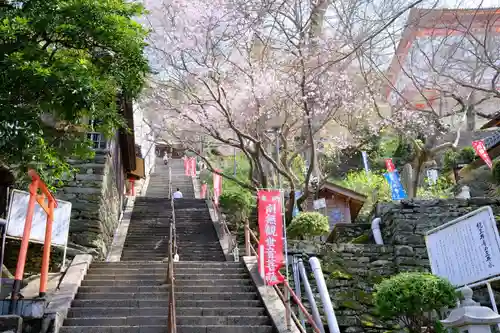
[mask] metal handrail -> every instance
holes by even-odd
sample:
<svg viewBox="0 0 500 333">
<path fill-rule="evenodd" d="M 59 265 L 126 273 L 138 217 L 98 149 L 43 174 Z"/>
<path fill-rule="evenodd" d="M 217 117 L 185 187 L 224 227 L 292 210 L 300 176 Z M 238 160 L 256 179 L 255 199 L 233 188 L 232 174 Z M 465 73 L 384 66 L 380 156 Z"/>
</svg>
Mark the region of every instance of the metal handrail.
<svg viewBox="0 0 500 333">
<path fill-rule="evenodd" d="M 230 231 L 225 218 L 223 218 L 222 213 L 218 205 L 215 204 L 213 197 L 213 193 L 211 189 L 207 189 L 207 191 L 208 199 L 212 201 L 212 205 L 217 215 L 218 219 L 221 225 L 223 233 L 227 236 L 228 244 L 228 251 L 231 252 L 238 246 L 235 238 L 232 237 L 232 233 Z"/>
<path fill-rule="evenodd" d="M 289 295 L 291 295 L 294 300 L 297 304 L 299 309 L 303 314 L 312 328 L 315 333 L 321 333 L 312 316 L 306 309 L 301 301 L 290 286 L 286 280 L 284 286 L 284 293 L 275 285 L 273 287 L 281 301 L 285 304 L 286 314 L 287 321 L 290 316 L 294 322 L 302 333 L 306 333 L 306 329 L 302 325 L 298 317 L 290 310 Z M 258 257 L 258 253 L 252 243 L 258 244 L 259 242 L 257 237 L 254 232 L 250 229 L 248 219 L 245 223 L 245 243 L 246 255 L 253 255 Z"/>
<path fill-rule="evenodd" d="M 175 208 L 173 195 L 172 188 L 172 180 L 171 167 L 169 167 L 169 193 L 171 204 L 171 208 L 172 216 L 170 226 L 169 234 L 168 257 L 167 279 L 167 283 L 169 286 L 169 297 L 168 320 L 168 333 L 176 333 L 176 317 L 175 294 L 175 283 L 174 262 L 174 258 L 177 254 L 176 234 L 176 230 L 175 226 L 176 222 L 175 213 Z"/>
</svg>

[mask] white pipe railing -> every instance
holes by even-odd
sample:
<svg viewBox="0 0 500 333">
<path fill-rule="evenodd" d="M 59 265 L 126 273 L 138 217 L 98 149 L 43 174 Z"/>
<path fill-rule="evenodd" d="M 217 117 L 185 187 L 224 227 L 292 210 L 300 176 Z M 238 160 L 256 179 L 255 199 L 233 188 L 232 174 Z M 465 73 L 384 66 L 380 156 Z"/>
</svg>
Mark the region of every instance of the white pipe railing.
<svg viewBox="0 0 500 333">
<path fill-rule="evenodd" d="M 376 244 L 380 245 L 384 245 L 380 227 L 381 220 L 382 219 L 378 217 L 373 219 L 371 224 L 371 228 Z"/>
</svg>

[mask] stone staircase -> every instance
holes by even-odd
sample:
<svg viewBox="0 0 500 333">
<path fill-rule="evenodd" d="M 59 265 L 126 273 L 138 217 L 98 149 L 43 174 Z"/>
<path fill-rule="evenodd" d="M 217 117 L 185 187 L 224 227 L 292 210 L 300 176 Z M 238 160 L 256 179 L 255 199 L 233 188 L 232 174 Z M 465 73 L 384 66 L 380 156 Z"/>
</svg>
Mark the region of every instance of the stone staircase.
<svg viewBox="0 0 500 333">
<path fill-rule="evenodd" d="M 168 287 L 164 284 L 168 265 L 163 261 L 167 256 L 167 251 L 171 212 L 170 201 L 166 198 L 168 194 L 168 170 L 160 160 L 150 181 L 145 198 L 137 198 L 120 262 L 94 262 L 80 287 L 60 333 L 167 333 L 168 309 Z M 183 174 L 183 167 L 181 160 L 182 173 L 173 178 L 187 199 L 175 200 L 177 234 L 180 260 L 175 266 L 177 333 L 275 333 L 274 326 L 243 263 L 226 262 L 204 200 L 189 199 L 190 193 L 188 187 L 190 179 Z"/>
<path fill-rule="evenodd" d="M 170 159 L 169 162 L 172 172 L 172 190 L 175 191 L 178 187 L 183 194 L 183 198 L 195 198 L 195 195 L 193 186 L 193 182 L 191 177 L 185 176 L 184 165 L 184 161 L 181 159 Z"/>
<path fill-rule="evenodd" d="M 181 199 L 175 201 L 176 223 L 177 239 L 178 251 L 181 261 L 225 261 L 225 257 L 223 252 L 216 232 L 210 217 L 207 205 L 205 199 Z"/>
</svg>

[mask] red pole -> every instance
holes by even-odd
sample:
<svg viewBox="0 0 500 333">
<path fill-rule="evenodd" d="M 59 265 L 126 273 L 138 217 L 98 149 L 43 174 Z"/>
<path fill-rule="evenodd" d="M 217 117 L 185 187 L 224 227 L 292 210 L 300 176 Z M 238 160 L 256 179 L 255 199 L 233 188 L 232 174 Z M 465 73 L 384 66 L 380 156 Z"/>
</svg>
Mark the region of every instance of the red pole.
<svg viewBox="0 0 500 333">
<path fill-rule="evenodd" d="M 132 178 L 129 179 L 129 180 L 131 188 L 130 189 L 131 196 L 135 196 L 135 185 L 134 187 L 135 180 Z"/>
<path fill-rule="evenodd" d="M 9 314 L 14 314 L 17 307 L 17 300 L 18 300 L 24 273 L 25 264 L 29 242 L 30 233 L 31 231 L 35 205 L 38 187 L 39 180 L 34 178 L 29 187 L 30 196 L 28 204 L 28 208 L 25 223 L 18 259 L 12 291 L 11 296 L 11 302 L 9 310 Z"/>
<path fill-rule="evenodd" d="M 42 262 L 39 294 L 40 298 L 45 297 L 47 288 L 48 276 L 50 261 L 51 243 L 52 229 L 54 217 L 55 202 L 49 198 L 48 203 L 48 210 L 46 227 L 44 243 Z"/>
</svg>

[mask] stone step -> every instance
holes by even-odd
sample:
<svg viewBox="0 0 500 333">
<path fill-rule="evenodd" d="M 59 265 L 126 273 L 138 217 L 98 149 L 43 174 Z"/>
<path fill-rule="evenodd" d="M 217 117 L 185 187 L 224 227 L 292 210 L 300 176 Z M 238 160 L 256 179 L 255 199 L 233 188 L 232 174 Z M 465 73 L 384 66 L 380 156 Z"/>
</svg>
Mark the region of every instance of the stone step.
<svg viewBox="0 0 500 333">
<path fill-rule="evenodd" d="M 94 293 L 79 292 L 74 299 L 83 300 L 103 299 L 120 300 L 164 300 L 168 299 L 169 293 L 166 291 L 160 291 L 158 292 L 143 292 L 133 293 L 111 292 Z M 184 300 L 192 300 L 196 299 L 201 300 L 222 300 L 220 301 L 229 300 L 258 300 L 258 295 L 254 292 L 227 292 L 205 293 L 181 292 L 175 291 L 175 297 L 177 302 Z"/>
<path fill-rule="evenodd" d="M 79 288 L 79 293 L 104 293 L 108 292 L 113 293 L 145 293 L 168 292 L 168 285 L 162 285 L 158 286 L 83 286 Z M 234 286 L 222 285 L 221 286 L 215 285 L 205 285 L 181 286 L 177 285 L 175 290 L 178 292 L 205 293 L 234 292 L 255 292 L 256 288 L 252 285 L 238 285 Z"/>
<path fill-rule="evenodd" d="M 272 325 L 270 318 L 266 316 L 177 316 L 177 325 L 194 325 L 199 326 L 222 325 L 238 325 L 253 326 L 268 325 Z"/>
<path fill-rule="evenodd" d="M 91 266 L 91 269 L 102 268 L 109 268 L 132 269 L 155 268 L 167 268 L 168 264 L 166 262 L 156 261 L 137 261 L 115 262 L 94 261 Z M 175 267 L 182 268 L 195 268 L 199 267 L 210 268 L 229 267 L 234 268 L 239 268 L 243 267 L 241 263 L 237 262 L 228 261 L 220 262 L 216 261 L 212 262 L 200 261 L 181 261 L 175 263 Z"/>
<path fill-rule="evenodd" d="M 161 268 L 113 268 L 109 268 L 103 267 L 90 270 L 87 276 L 102 275 L 117 275 L 121 276 L 134 275 L 163 275 L 167 273 L 167 268 L 159 267 Z M 174 263 L 175 274 L 195 274 L 198 272 L 203 272 L 207 274 L 216 273 L 214 274 L 231 273 L 236 273 L 238 274 L 247 272 L 244 267 L 212 267 L 208 266 L 203 268 L 204 267 L 188 267 L 178 266 Z"/>
<path fill-rule="evenodd" d="M 65 326 L 60 329 L 60 333 L 168 333 L 168 328 L 165 326 L 153 326 L 148 326 L 135 327 L 127 326 L 112 326 L 106 327 L 84 326 Z M 273 326 L 209 326 L 203 327 L 197 326 L 177 325 L 177 333 L 274 333 L 274 329 Z"/>
<path fill-rule="evenodd" d="M 99 308 L 85 307 L 83 308 L 71 308 L 68 312 L 67 318 L 90 317 L 111 317 L 134 316 L 168 316 L 168 309 L 155 307 L 147 308 L 126 307 L 118 308 Z M 198 308 L 176 307 L 176 316 L 233 316 L 237 315 L 252 316 L 266 316 L 266 311 L 264 307 L 246 307 L 240 308 L 236 307 L 224 308 Z"/>
<path fill-rule="evenodd" d="M 108 286 L 115 287 L 138 286 L 150 287 L 153 286 L 161 286 L 165 284 L 165 278 L 157 278 L 159 279 L 135 280 L 91 280 L 83 279 L 81 286 Z M 212 279 L 198 279 L 198 276 L 193 277 L 192 279 L 182 280 L 176 277 L 176 285 L 180 286 L 195 285 L 201 285 L 205 286 L 212 285 L 224 285 L 228 286 L 249 285 L 253 285 L 252 281 L 248 279 L 220 279 L 216 280 Z"/>
<path fill-rule="evenodd" d="M 99 308 L 103 307 L 108 308 L 119 308 L 126 307 L 143 308 L 145 307 L 168 308 L 168 299 L 166 300 L 118 299 L 115 300 L 111 299 L 75 299 L 72 304 L 73 308 L 89 307 L 94 308 Z M 261 300 L 178 300 L 176 303 L 176 307 L 203 308 L 223 308 L 234 307 L 238 308 L 245 307 L 261 307 L 262 305 Z"/>
<path fill-rule="evenodd" d="M 95 313 L 96 317 L 93 316 L 89 317 L 79 318 L 69 318 L 64 321 L 64 325 L 71 326 L 98 326 L 102 327 L 109 326 L 135 326 L 158 325 L 168 325 L 168 316 L 163 315 L 161 316 L 154 316 L 150 315 L 142 316 L 133 315 L 120 317 L 104 317 L 98 316 L 99 314 Z"/>
</svg>

